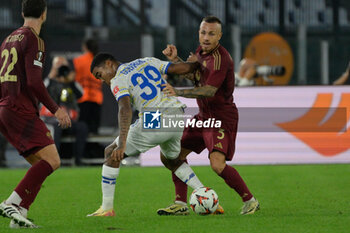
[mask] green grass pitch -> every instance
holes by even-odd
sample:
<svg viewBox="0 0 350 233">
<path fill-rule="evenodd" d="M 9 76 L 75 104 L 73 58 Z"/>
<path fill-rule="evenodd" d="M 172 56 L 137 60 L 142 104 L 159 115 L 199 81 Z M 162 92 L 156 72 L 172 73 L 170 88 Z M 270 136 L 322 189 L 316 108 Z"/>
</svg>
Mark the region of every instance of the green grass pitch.
<svg viewBox="0 0 350 233">
<path fill-rule="evenodd" d="M 242 204 L 239 197 L 233 190 L 229 189 L 222 179 L 212 172 L 210 167 L 192 167 L 205 185 L 213 188 L 219 195 L 220 204 L 225 208 L 225 214 L 221 216 L 200 216 L 192 213 L 188 216 L 157 216 L 156 210 L 171 203 L 174 196 L 174 190 L 169 171 L 162 167 L 122 167 L 117 183 L 115 205 L 117 217 L 107 218 L 90 218 L 84 217 L 98 208 L 101 202 L 101 189 L 100 185 L 101 173 L 101 167 L 73 168 L 61 168 L 46 180 L 43 187 L 31 209 L 29 217 L 43 228 L 32 230 L 25 229 L 17 230 L 8 229 L 9 219 L 5 218 L 0 218 L 0 233 L 15 232 L 84 233 L 105 232 L 150 232 L 155 233 L 186 232 L 217 232 L 280 233 L 291 232 L 295 233 L 306 232 L 314 233 L 327 232 L 335 233 L 350 232 L 350 164 L 337 165 L 259 166 L 235 166 L 247 183 L 249 187 L 261 203 L 261 210 L 251 216 L 240 216 L 239 212 Z M 6 199 L 26 171 L 22 169 L 0 169 L 0 200 Z"/>
</svg>

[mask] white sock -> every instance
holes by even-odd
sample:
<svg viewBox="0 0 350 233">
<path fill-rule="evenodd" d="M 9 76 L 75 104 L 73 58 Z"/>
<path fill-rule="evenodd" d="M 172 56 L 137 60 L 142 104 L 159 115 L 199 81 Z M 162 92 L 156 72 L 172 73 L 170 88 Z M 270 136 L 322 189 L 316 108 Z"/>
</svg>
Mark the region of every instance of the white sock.
<svg viewBox="0 0 350 233">
<path fill-rule="evenodd" d="M 194 189 L 198 188 L 203 187 L 203 185 L 198 178 L 191 168 L 188 164 L 184 162 L 178 169 L 174 172 L 177 177 L 189 186 Z"/>
<path fill-rule="evenodd" d="M 22 207 L 20 207 L 20 212 L 22 215 L 23 216 L 26 218 L 27 218 L 28 212 L 28 210 Z"/>
<path fill-rule="evenodd" d="M 103 210 L 108 210 L 113 209 L 115 188 L 116 180 L 119 174 L 119 168 L 115 168 L 107 166 L 108 165 L 103 165 L 102 170 L 102 191 L 103 197 L 102 206 Z"/>
<path fill-rule="evenodd" d="M 182 201 L 175 200 L 175 202 L 173 203 L 183 205 L 187 205 L 187 203 Z"/>
<path fill-rule="evenodd" d="M 19 206 L 22 201 L 22 198 L 16 193 L 18 192 L 13 191 L 12 193 L 6 201 L 5 203 L 8 204 L 14 204 L 18 206 Z"/>
<path fill-rule="evenodd" d="M 246 201 L 245 202 L 245 203 L 253 201 L 257 201 L 256 200 L 253 196 L 250 200 Z"/>
</svg>

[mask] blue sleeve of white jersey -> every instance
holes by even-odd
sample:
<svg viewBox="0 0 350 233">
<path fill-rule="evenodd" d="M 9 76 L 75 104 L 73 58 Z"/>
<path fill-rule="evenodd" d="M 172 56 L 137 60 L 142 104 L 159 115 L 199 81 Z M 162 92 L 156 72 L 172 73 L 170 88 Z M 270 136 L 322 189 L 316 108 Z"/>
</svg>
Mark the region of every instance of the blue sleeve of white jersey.
<svg viewBox="0 0 350 233">
<path fill-rule="evenodd" d="M 117 101 L 121 100 L 119 99 L 126 96 L 130 96 L 130 94 L 128 93 L 121 95 L 117 97 Z"/>
<path fill-rule="evenodd" d="M 164 73 L 167 74 L 168 69 L 171 64 L 171 62 L 170 62 L 166 65 Z"/>
<path fill-rule="evenodd" d="M 168 69 L 171 63 L 168 61 L 163 61 L 159 59 L 153 57 L 149 59 L 149 64 L 157 68 L 161 74 L 167 74 Z"/>
</svg>

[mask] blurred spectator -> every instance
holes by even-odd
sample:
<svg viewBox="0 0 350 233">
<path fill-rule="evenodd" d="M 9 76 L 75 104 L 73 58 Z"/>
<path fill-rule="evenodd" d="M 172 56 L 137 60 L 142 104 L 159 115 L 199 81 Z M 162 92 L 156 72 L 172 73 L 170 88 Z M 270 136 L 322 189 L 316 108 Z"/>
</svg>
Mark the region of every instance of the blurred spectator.
<svg viewBox="0 0 350 233">
<path fill-rule="evenodd" d="M 350 73 L 350 61 L 348 65 L 348 66 L 345 71 L 338 79 L 333 82 L 333 85 L 349 85 L 350 83 L 349 75 Z"/>
<path fill-rule="evenodd" d="M 235 73 L 235 78 L 236 86 L 251 86 L 255 85 L 254 78 L 256 75 L 256 68 L 257 64 L 254 60 L 247 58 L 245 58 L 241 60 L 239 69 L 238 73 Z"/>
<path fill-rule="evenodd" d="M 5 154 L 7 146 L 7 140 L 0 132 L 0 167 L 6 167 L 6 159 Z"/>
<path fill-rule="evenodd" d="M 75 135 L 75 142 L 73 148 L 73 153 L 75 157 L 75 163 L 77 166 L 82 165 L 81 159 L 84 152 L 88 134 L 88 128 L 85 122 L 78 122 L 79 110 L 77 99 L 81 97 L 83 93 L 82 87 L 78 83 L 74 81 L 75 75 L 73 71 L 66 65 L 68 62 L 62 57 L 54 58 L 50 74 L 56 74 L 56 76 L 52 76 L 44 81 L 50 95 L 59 106 L 66 108 L 72 121 L 72 128 L 64 129 L 58 126 L 58 122 L 48 110 L 43 106 L 41 110 L 41 116 L 43 116 L 44 122 L 52 126 L 54 130 L 54 139 L 57 149 L 60 150 L 61 140 L 62 135 Z M 57 70 L 57 63 L 62 64 Z"/>
<path fill-rule="evenodd" d="M 101 107 L 103 100 L 102 86 L 102 82 L 98 79 L 94 78 L 90 71 L 90 66 L 94 56 L 98 53 L 98 45 L 96 41 L 91 39 L 87 39 L 89 40 L 84 41 L 82 47 L 84 54 L 80 56 L 73 59 L 73 62 L 76 73 L 76 81 L 80 83 L 83 88 L 84 92 L 83 96 L 78 100 L 80 110 L 80 114 L 79 121 L 85 122 L 88 126 L 90 134 L 91 133 L 97 134 L 100 122 L 100 117 Z"/>
<path fill-rule="evenodd" d="M 58 72 L 58 68 L 64 65 L 68 66 L 69 65 L 68 61 L 65 57 L 59 56 L 55 56 L 52 61 L 52 66 L 48 75 L 48 78 L 51 79 L 55 79 L 57 76 Z M 45 79 L 46 82 L 50 80 L 46 79 Z"/>
</svg>

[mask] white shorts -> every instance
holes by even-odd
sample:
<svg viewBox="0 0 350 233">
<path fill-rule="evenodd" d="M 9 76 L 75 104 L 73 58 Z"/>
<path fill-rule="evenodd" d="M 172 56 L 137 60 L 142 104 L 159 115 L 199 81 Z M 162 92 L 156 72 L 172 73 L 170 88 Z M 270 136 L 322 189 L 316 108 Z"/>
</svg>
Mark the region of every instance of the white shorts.
<svg viewBox="0 0 350 233">
<path fill-rule="evenodd" d="M 173 129 L 169 129 L 167 132 L 154 130 L 151 132 L 143 130 L 143 119 L 141 118 L 131 125 L 128 133 L 125 154 L 128 156 L 134 156 L 147 151 L 159 145 L 162 153 L 167 159 L 176 159 L 179 155 L 181 148 L 181 140 L 183 132 L 183 129 L 179 128 Z M 184 113 L 182 107 L 173 112 L 178 116 Z M 119 135 L 115 141 L 117 145 L 119 140 Z"/>
</svg>

